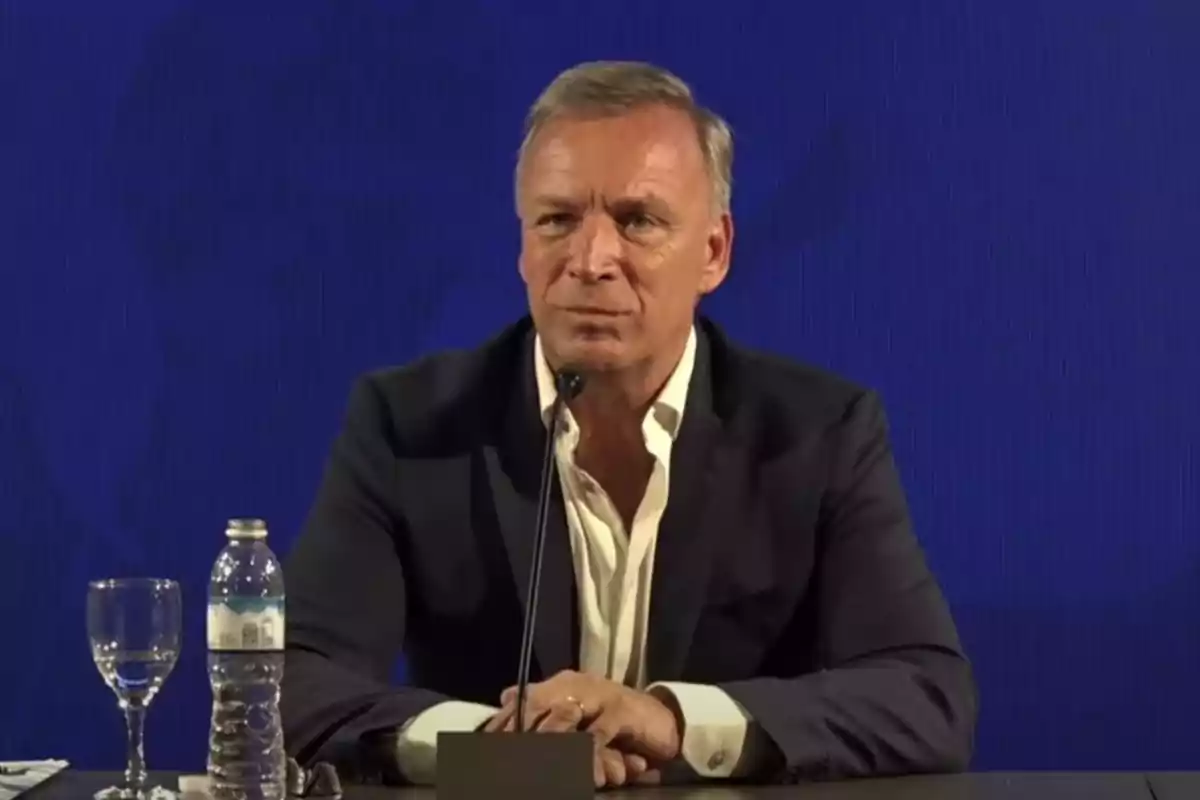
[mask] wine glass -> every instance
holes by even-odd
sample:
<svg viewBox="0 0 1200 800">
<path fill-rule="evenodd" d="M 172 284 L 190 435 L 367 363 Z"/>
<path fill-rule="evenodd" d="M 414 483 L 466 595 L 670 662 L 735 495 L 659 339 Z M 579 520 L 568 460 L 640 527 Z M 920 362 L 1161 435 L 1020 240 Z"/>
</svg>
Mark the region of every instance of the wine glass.
<svg viewBox="0 0 1200 800">
<path fill-rule="evenodd" d="M 182 622 L 180 585 L 173 580 L 147 579 L 106 579 L 89 583 L 87 602 L 87 627 L 93 659 L 101 675 L 116 695 L 127 724 L 127 762 L 123 785 L 103 789 L 95 795 L 97 800 L 168 800 L 176 797 L 175 793 L 160 787 L 148 787 L 143 744 L 144 721 L 148 706 L 173 670 L 180 651 Z"/>
</svg>

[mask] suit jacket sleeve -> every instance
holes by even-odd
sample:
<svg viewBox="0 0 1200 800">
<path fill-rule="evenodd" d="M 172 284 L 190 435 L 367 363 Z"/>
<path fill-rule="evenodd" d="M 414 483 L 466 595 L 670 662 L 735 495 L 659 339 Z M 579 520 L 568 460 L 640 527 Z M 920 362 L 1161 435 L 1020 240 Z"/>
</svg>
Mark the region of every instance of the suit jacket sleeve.
<svg viewBox="0 0 1200 800">
<path fill-rule="evenodd" d="M 404 639 L 406 611 L 405 575 L 396 544 L 396 532 L 404 523 L 394 501 L 395 463 L 391 424 L 379 391 L 369 378 L 361 380 L 353 389 L 343 427 L 333 447 L 316 500 L 305 527 L 284 565 L 288 609 L 286 659 L 281 701 L 286 749 L 302 763 L 342 756 L 357 747 L 363 734 L 396 729 L 421 712 L 449 698 L 424 689 L 390 687 L 390 674 Z"/>
<path fill-rule="evenodd" d="M 720 686 L 743 707 L 774 746 L 775 756 L 759 767 L 757 777 L 780 782 L 860 776 L 965 770 L 972 752 L 977 700 L 975 685 L 948 607 L 916 541 L 890 448 L 885 417 L 875 394 L 865 393 L 854 402 L 830 436 L 832 470 L 819 522 L 815 579 L 818 644 L 823 670 L 802 676 L 749 679 Z"/>
</svg>

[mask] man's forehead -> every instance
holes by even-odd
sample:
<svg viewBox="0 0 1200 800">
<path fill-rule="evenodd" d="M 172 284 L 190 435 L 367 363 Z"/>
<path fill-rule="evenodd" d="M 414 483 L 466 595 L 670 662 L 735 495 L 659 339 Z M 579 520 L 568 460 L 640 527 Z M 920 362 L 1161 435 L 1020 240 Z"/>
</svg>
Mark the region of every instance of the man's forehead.
<svg viewBox="0 0 1200 800">
<path fill-rule="evenodd" d="M 672 186 L 690 183 L 704 174 L 704 164 L 694 128 L 685 113 L 667 107 L 634 111 L 624 115 L 595 118 L 565 118 L 552 121 L 536 137 L 526 154 L 526 178 L 539 185 L 558 184 L 555 190 L 546 185 L 545 191 L 562 194 L 576 189 L 580 185 L 610 184 L 628 194 L 662 193 Z"/>
<path fill-rule="evenodd" d="M 576 150 L 630 148 L 643 149 L 668 146 L 683 156 L 692 154 L 699 155 L 699 144 L 695 128 L 688 116 L 683 111 L 663 106 L 651 106 L 617 114 L 586 116 L 563 116 L 549 121 L 531 144 L 533 150 L 570 149 Z"/>
</svg>

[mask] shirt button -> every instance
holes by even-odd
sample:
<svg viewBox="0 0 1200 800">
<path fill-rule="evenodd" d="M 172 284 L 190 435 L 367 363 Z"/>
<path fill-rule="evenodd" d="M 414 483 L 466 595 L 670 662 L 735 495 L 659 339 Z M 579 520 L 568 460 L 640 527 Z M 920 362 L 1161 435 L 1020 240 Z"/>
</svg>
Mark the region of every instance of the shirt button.
<svg viewBox="0 0 1200 800">
<path fill-rule="evenodd" d="M 708 767 L 711 769 L 716 769 L 722 766 L 725 762 L 725 755 L 724 751 L 718 751 L 710 756 L 708 763 Z"/>
</svg>

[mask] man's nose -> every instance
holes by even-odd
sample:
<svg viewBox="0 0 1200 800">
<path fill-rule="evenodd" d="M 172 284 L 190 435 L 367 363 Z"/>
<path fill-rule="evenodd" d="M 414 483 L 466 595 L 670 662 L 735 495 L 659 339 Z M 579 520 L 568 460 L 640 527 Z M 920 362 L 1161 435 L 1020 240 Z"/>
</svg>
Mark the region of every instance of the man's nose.
<svg viewBox="0 0 1200 800">
<path fill-rule="evenodd" d="M 611 218 L 601 215 L 589 215 L 577 231 L 568 269 L 571 276 L 581 281 L 590 282 L 608 280 L 619 274 L 619 266 L 622 250 L 622 241 L 619 230 Z"/>
</svg>

